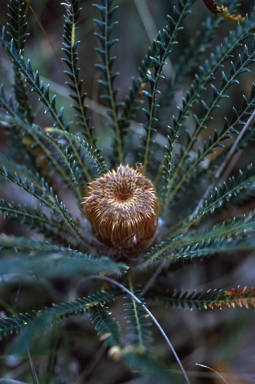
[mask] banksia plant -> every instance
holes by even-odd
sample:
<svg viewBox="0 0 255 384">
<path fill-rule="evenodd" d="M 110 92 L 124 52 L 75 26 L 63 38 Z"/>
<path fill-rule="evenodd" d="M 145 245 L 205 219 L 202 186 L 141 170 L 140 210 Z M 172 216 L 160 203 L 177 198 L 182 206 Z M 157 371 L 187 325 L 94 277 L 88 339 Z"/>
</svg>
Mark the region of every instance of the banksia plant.
<svg viewBox="0 0 255 384">
<path fill-rule="evenodd" d="M 253 251 L 255 223 L 253 202 L 255 177 L 252 146 L 255 135 L 255 87 L 252 81 L 255 70 L 255 11 L 240 14 L 237 0 L 214 1 L 178 0 L 170 7 L 166 22 L 155 35 L 148 49 L 143 46 L 143 58 L 125 97 L 120 96 L 119 86 L 126 70 L 117 66 L 121 55 L 115 55 L 118 41 L 116 23 L 124 5 L 113 0 L 98 0 L 94 6 L 98 88 L 98 100 L 90 101 L 83 84 L 83 70 L 79 65 L 87 39 L 80 44 L 77 36 L 83 12 L 91 11 L 89 3 L 76 0 L 67 0 L 61 4 L 64 15 L 62 58 L 66 79 L 64 95 L 54 94 L 34 63 L 37 58 L 29 54 L 29 22 L 35 13 L 32 1 L 8 0 L 8 20 L 1 30 L 2 63 L 10 62 L 13 69 L 12 76 L 1 67 L 0 110 L 1 137 L 7 144 L 2 151 L 0 172 L 2 197 L 0 204 L 3 221 L 3 232 L 0 236 L 1 314 L 0 324 L 1 352 L 0 375 L 6 379 L 52 383 L 120 383 L 125 382 L 200 383 L 199 372 L 188 374 L 197 363 L 206 368 L 209 375 L 224 379 L 210 363 L 213 359 L 209 347 L 203 355 L 192 354 L 192 329 L 184 329 L 188 322 L 176 321 L 178 311 L 175 307 L 199 309 L 198 317 L 212 310 L 243 307 L 243 311 L 255 307 L 255 291 L 251 280 L 239 277 L 230 286 L 221 260 L 237 260 L 237 266 Z M 185 35 L 190 25 L 198 29 L 190 39 Z M 174 335 L 184 333 L 187 342 L 181 345 Z M 216 281 L 215 271 L 222 271 L 222 280 Z M 125 52 L 128 67 L 133 54 Z M 149 11 L 145 2 L 141 17 Z M 40 114 L 39 107 L 45 109 L 46 117 Z M 225 35 L 218 46 L 219 41 L 223 30 Z M 184 319 L 191 315 L 186 310 Z M 102 110 L 104 118 L 97 117 Z"/>
</svg>

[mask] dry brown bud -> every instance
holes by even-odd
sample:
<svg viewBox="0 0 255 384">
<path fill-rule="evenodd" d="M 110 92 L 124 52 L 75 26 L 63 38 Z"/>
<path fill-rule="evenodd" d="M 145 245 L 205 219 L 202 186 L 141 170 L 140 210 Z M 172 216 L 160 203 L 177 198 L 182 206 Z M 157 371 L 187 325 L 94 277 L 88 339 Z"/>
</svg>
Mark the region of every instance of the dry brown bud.
<svg viewBox="0 0 255 384">
<path fill-rule="evenodd" d="M 121 166 L 115 170 L 111 171 L 89 183 L 87 187 L 87 193 L 84 199 L 85 213 L 98 239 L 103 243 L 110 247 L 117 249 L 120 253 L 128 255 L 136 255 L 145 249 L 151 243 L 157 227 L 159 209 L 157 193 L 153 184 L 142 172 L 141 164 L 136 170 L 128 166 Z"/>
</svg>

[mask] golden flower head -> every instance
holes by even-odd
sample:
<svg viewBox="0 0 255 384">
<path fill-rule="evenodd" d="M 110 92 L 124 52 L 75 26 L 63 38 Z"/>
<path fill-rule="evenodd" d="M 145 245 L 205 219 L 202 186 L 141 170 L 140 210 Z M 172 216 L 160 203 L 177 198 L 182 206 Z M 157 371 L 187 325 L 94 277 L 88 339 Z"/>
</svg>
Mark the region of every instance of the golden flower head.
<svg viewBox="0 0 255 384">
<path fill-rule="evenodd" d="M 157 228 L 159 207 L 157 194 L 153 184 L 142 172 L 142 167 L 138 165 L 136 170 L 128 166 L 124 166 L 120 165 L 117 170 L 110 171 L 88 184 L 86 196 L 84 199 L 85 213 L 98 239 L 103 243 L 110 247 L 117 249 L 120 253 L 129 255 L 138 253 L 145 249 L 151 242 Z"/>
</svg>

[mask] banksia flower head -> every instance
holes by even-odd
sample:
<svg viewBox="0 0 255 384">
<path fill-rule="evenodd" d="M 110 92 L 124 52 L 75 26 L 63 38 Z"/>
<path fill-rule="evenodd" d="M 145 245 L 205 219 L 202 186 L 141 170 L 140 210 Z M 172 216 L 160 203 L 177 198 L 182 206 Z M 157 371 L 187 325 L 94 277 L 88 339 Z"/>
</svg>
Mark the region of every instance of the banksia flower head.
<svg viewBox="0 0 255 384">
<path fill-rule="evenodd" d="M 110 171 L 88 184 L 86 196 L 84 200 L 85 213 L 98 239 L 103 243 L 117 250 L 121 254 L 136 254 L 142 251 L 151 243 L 157 227 L 159 207 L 157 194 L 152 182 L 143 174 L 140 166 L 134 169 L 129 166 L 124 166 L 120 165 L 117 170 Z"/>
</svg>

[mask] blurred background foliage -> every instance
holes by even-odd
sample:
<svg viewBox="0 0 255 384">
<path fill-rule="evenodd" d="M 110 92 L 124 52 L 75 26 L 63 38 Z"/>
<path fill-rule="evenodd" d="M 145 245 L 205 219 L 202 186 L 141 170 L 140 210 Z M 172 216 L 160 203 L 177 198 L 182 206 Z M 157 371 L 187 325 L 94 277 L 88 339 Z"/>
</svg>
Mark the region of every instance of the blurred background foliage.
<svg viewBox="0 0 255 384">
<path fill-rule="evenodd" d="M 201 311 L 193 311 L 174 309 L 165 310 L 154 307 L 153 313 L 161 322 L 184 364 L 193 383 L 223 383 L 222 379 L 211 370 L 196 366 L 197 363 L 206 365 L 221 373 L 229 384 L 252 384 L 255 379 L 255 314 L 253 310 L 239 309 L 233 310 L 229 309 Z M 29 383 L 36 382 L 36 378 L 44 377 L 43 383 L 77 383 L 100 384 L 135 383 L 131 378 L 130 373 L 125 367 L 108 359 L 106 352 L 94 336 L 95 331 L 86 314 L 77 318 L 62 323 L 51 333 L 47 333 L 33 352 L 33 358 L 30 362 L 14 356 L 1 357 L 2 348 L 0 346 L 0 378 L 6 377 L 22 380 Z M 114 47 L 117 58 L 117 71 L 121 72 L 116 82 L 120 89 L 118 98 L 123 99 L 128 91 L 132 76 L 138 76 L 138 68 L 156 31 L 166 23 L 166 15 L 170 13 L 175 0 L 118 0 L 120 7 L 116 14 L 119 22 L 114 33 L 121 41 Z M 59 0 L 32 0 L 28 18 L 28 30 L 30 34 L 26 49 L 26 57 L 30 59 L 57 96 L 67 116 L 70 110 L 69 90 L 65 84 L 67 79 L 64 73 L 65 65 L 61 60 L 62 30 L 64 9 Z M 171 275 L 172 287 L 181 285 L 184 289 L 217 287 L 230 288 L 238 282 L 239 286 L 254 285 L 255 267 L 253 254 L 216 256 L 200 264 L 191 265 Z M 55 279 L 44 285 L 39 284 L 31 290 L 30 277 L 20 283 L 17 277 L 16 284 L 9 284 L 7 280 L 0 283 L 0 317 L 27 310 L 32 307 L 38 309 L 53 302 L 59 302 L 87 294 L 90 289 L 90 284 L 82 278 L 67 282 Z M 104 107 L 99 98 L 98 76 L 94 66 L 98 59 L 94 48 L 98 44 L 95 37 L 93 20 L 98 13 L 92 5 L 96 0 L 81 1 L 82 11 L 77 34 L 80 40 L 79 54 L 80 78 L 84 79 L 84 88 L 87 92 L 90 108 L 89 112 L 98 133 L 98 140 L 103 142 L 107 141 L 106 133 L 101 128 L 105 120 Z M 187 42 L 195 33 L 194 25 L 200 24 L 206 17 L 210 15 L 202 0 L 198 0 L 193 7 L 193 17 L 185 20 L 185 29 L 175 55 L 182 52 Z M 12 70 L 8 59 L 0 47 L 0 63 L 1 81 L 9 85 L 12 81 Z M 10 220 L 4 223 L 0 215 L 0 228 L 5 233 L 23 234 L 26 230 Z M 44 114 L 43 106 L 35 105 L 36 96 L 30 100 L 34 105 L 37 123 L 44 127 L 50 124 L 49 116 Z M 166 345 L 155 328 L 156 352 L 159 356 L 169 356 Z M 213 45 L 218 45 L 232 25 L 225 22 L 214 38 Z M 245 15 L 254 5 L 250 0 L 242 0 L 240 4 L 240 14 Z M 0 25 L 6 24 L 7 2 L 1 0 Z M 9 153 L 8 138 L 0 136 L 0 150 Z M 254 155 L 254 147 L 248 147 L 243 157 L 246 164 Z M 0 195 L 16 195 L 16 191 L 1 185 Z M 231 103 L 228 99 L 222 114 L 231 109 Z M 163 117 L 166 122 L 173 112 L 170 108 Z M 116 304 L 115 312 L 118 319 L 122 317 Z M 183 90 L 176 95 L 176 100 L 180 102 Z M 174 65 L 176 56 L 172 56 L 170 64 Z M 214 125 L 221 118 L 220 114 L 213 121 Z M 245 94 L 246 83 L 242 83 L 242 90 Z M 254 72 L 247 81 L 254 81 Z M 162 276 L 162 283 L 170 276 Z M 138 122 L 134 122 L 134 127 L 139 128 Z M 232 92 L 233 104 L 236 95 Z M 25 195 L 18 198 L 29 199 Z M 238 163 L 238 168 L 245 164 Z M 169 65 L 166 70 L 172 71 Z M 39 359 L 33 360 L 37 354 Z M 67 358 L 70 364 L 65 364 Z"/>
</svg>

